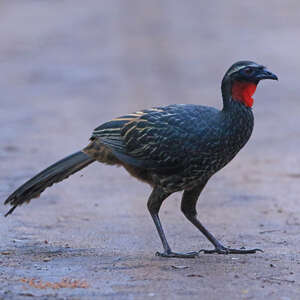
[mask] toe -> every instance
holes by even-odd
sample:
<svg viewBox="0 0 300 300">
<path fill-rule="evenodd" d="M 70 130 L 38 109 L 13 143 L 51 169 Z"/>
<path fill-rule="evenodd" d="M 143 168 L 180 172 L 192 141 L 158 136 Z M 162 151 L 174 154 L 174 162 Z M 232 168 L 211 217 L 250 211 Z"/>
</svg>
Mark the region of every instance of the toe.
<svg viewBox="0 0 300 300">
<path fill-rule="evenodd" d="M 238 249 L 234 249 L 223 247 L 221 248 L 216 248 L 212 250 L 208 250 L 202 249 L 198 252 L 200 253 L 209 254 L 246 254 L 252 254 L 258 252 L 263 252 L 263 250 L 257 248 L 255 249 L 250 249 L 248 250 L 244 248 Z"/>
<path fill-rule="evenodd" d="M 197 257 L 199 253 L 197 252 L 180 253 L 172 252 L 166 252 L 160 253 L 162 252 L 156 252 L 155 256 L 156 255 L 157 256 L 171 258 L 193 258 Z"/>
</svg>

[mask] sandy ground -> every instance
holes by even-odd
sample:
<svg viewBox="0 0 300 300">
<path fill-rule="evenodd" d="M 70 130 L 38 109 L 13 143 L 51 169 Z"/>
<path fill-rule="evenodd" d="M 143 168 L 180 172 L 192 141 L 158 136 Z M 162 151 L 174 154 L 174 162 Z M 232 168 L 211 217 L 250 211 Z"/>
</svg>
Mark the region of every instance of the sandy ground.
<svg viewBox="0 0 300 300">
<path fill-rule="evenodd" d="M 66 181 L 48 190 L 39 198 L 19 209 L 9 218 L 2 217 L 9 207 L 0 206 L 0 299 L 234 299 L 268 299 L 285 300 L 300 299 L 300 220 L 299 213 L 300 175 L 299 76 L 300 72 L 299 1 L 214 1 L 98 1 L 72 1 L 2 0 L 0 6 L 0 160 L 0 196 L 1 202 L 23 182 L 51 163 L 85 146 L 93 128 L 111 118 L 146 107 L 176 103 L 194 103 L 221 107 L 220 82 L 226 69 L 236 60 L 249 59 L 265 64 L 281 78 L 279 82 L 263 82 L 257 90 L 254 109 L 256 124 L 251 140 L 234 161 L 210 180 L 198 204 L 200 220 L 226 245 L 264 248 L 265 253 L 244 256 L 232 255 L 201 255 L 196 259 L 165 259 L 154 256 L 155 251 L 161 250 L 161 245 L 145 204 L 151 188 L 132 178 L 122 169 L 93 164 Z M 180 194 L 175 194 L 162 206 L 161 217 L 170 243 L 176 251 L 188 251 L 211 247 L 205 239 L 180 213 Z"/>
</svg>

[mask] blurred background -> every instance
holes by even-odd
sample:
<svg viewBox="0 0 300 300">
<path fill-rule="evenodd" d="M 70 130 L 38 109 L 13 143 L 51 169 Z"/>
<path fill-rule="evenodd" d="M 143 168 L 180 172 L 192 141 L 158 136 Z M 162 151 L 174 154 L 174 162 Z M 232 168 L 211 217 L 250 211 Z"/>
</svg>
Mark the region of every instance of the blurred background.
<svg viewBox="0 0 300 300">
<path fill-rule="evenodd" d="M 20 184 L 49 164 L 85 146 L 93 129 L 111 118 L 148 107 L 178 103 L 190 103 L 222 107 L 220 85 L 224 72 L 235 62 L 242 59 L 252 60 L 265 65 L 279 77 L 279 82 L 266 81 L 260 84 L 255 95 L 254 111 L 256 122 L 253 136 L 245 148 L 232 163 L 210 181 L 201 199 L 203 222 L 227 244 L 242 241 L 249 246 L 260 246 L 269 252 L 263 257 L 270 261 L 279 257 L 281 262 L 280 277 L 299 256 L 295 251 L 300 240 L 297 234 L 299 225 L 300 129 L 299 125 L 300 23 L 300 2 L 295 0 L 279 1 L 189 1 L 91 0 L 81 1 L 3 0 L 0 4 L 0 180 L 0 196 L 2 201 Z M 81 173 L 45 192 L 42 197 L 17 210 L 13 217 L 0 221 L 0 240 L 3 247 L 16 247 L 20 258 L 24 247 L 38 249 L 42 240 L 51 240 L 51 246 L 60 248 L 67 243 L 72 249 L 89 248 L 108 255 L 112 249 L 119 255 L 129 252 L 136 264 L 145 257 L 158 269 L 142 269 L 143 274 L 153 273 L 152 284 L 162 291 L 160 296 L 176 291 L 186 279 L 160 273 L 160 261 L 154 259 L 153 254 L 160 244 L 153 225 L 146 210 L 146 200 L 151 188 L 132 179 L 123 170 L 94 164 Z M 180 195 L 176 195 L 165 205 L 163 217 L 171 244 L 178 250 L 196 250 L 210 245 L 184 220 L 179 211 Z M 213 284 L 209 265 L 201 264 L 208 273 L 206 278 L 209 289 L 201 292 L 216 297 L 224 292 L 224 257 L 219 257 L 209 263 L 216 263 Z M 258 279 L 249 285 L 247 275 L 239 279 L 239 287 L 226 290 L 232 298 L 243 289 L 256 299 L 274 294 L 272 282 L 264 291 L 260 290 L 263 280 Z M 115 291 L 125 290 L 124 295 L 130 295 L 130 288 L 125 288 L 130 276 L 143 277 L 130 270 L 114 285 L 110 282 L 104 284 L 96 275 L 89 281 Z M 247 257 L 246 266 L 254 272 L 263 272 L 265 261 Z M 197 296 L 199 288 L 190 284 L 188 296 Z M 170 280 L 161 288 L 158 278 L 165 276 Z M 49 270 L 39 276 L 55 278 Z M 82 266 L 82 273 L 93 274 L 88 267 Z M 226 257 L 230 273 L 236 270 L 229 262 Z M 259 234 L 260 228 L 267 228 L 268 234 Z M 60 262 L 70 265 L 74 263 L 70 254 L 69 261 Z M 35 275 L 35 270 L 30 264 L 26 267 Z M 152 292 L 146 288 L 138 291 L 146 294 Z M 243 265 L 239 265 L 237 274 L 242 274 Z M 7 265 L 6 274 L 15 270 Z M 23 240 L 18 244 L 11 244 L 13 240 Z M 2 215 L 7 208 L 2 206 L 0 210 Z"/>
</svg>

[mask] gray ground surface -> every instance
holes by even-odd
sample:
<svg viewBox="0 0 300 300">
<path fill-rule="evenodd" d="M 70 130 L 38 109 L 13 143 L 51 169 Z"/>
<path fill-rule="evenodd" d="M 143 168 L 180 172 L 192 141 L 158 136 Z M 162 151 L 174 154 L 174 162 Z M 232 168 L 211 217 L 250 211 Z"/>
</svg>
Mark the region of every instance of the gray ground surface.
<svg viewBox="0 0 300 300">
<path fill-rule="evenodd" d="M 150 188 L 130 177 L 121 169 L 94 164 L 68 180 L 48 190 L 38 199 L 16 210 L 14 215 L 6 219 L 2 216 L 8 208 L 0 206 L 0 299 L 212 299 L 300 299 L 300 230 L 299 185 L 300 175 L 299 78 L 300 70 L 299 47 L 300 5 L 299 1 L 159 1 L 74 1 L 2 1 L 0 5 L 0 129 L 0 198 L 2 202 L 20 184 L 49 164 L 86 145 L 92 129 L 110 118 L 146 107 L 175 103 L 196 103 L 221 107 L 220 82 L 224 72 L 233 62 L 242 59 L 251 59 L 265 64 L 280 77 L 280 82 L 263 82 L 257 90 L 254 109 L 256 120 L 254 133 L 249 143 L 232 163 L 211 179 L 198 204 L 200 220 L 228 246 L 262 247 L 266 253 L 243 256 L 201 255 L 195 260 L 157 258 L 153 254 L 162 247 L 145 206 Z M 170 243 L 176 251 L 195 250 L 211 246 L 184 218 L 179 210 L 180 194 L 175 194 L 164 205 L 161 215 Z"/>
</svg>

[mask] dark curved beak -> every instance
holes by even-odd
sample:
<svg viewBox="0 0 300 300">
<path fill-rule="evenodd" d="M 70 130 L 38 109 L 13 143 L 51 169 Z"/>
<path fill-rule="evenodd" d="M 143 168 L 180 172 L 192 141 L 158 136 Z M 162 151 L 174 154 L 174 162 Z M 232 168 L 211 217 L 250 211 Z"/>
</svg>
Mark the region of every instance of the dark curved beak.
<svg viewBox="0 0 300 300">
<path fill-rule="evenodd" d="M 274 80 L 278 80 L 278 77 L 273 73 L 269 71 L 265 68 L 263 69 L 255 76 L 258 80 L 269 79 Z"/>
</svg>

